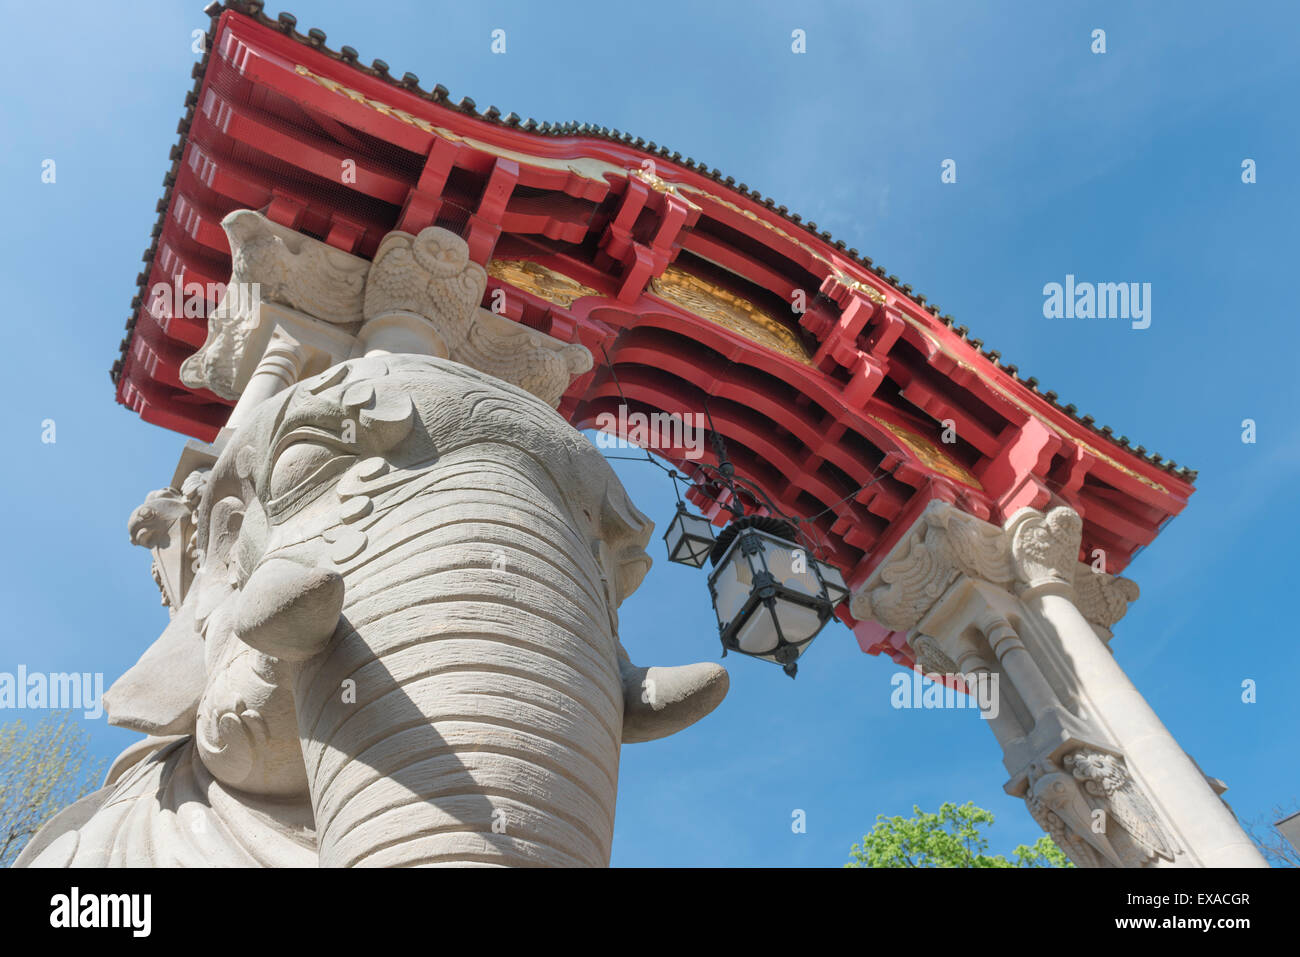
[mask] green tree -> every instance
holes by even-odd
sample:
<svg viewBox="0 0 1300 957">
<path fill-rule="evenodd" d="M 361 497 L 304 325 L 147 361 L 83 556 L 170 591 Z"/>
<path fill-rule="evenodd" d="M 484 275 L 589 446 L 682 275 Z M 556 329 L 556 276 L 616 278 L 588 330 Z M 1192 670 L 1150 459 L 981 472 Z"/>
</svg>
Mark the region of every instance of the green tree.
<svg viewBox="0 0 1300 957">
<path fill-rule="evenodd" d="M 40 827 L 56 813 L 98 787 L 104 772 L 103 761 L 91 761 L 88 752 L 89 737 L 71 712 L 51 712 L 31 728 L 19 720 L 0 726 L 0 866 L 9 866 Z"/>
<path fill-rule="evenodd" d="M 1014 860 L 988 853 L 988 840 L 980 829 L 995 822 L 993 813 L 968 802 L 961 806 L 945 801 L 937 814 L 924 812 L 914 805 L 912 818 L 878 816 L 874 829 L 850 849 L 851 859 L 845 867 L 901 868 L 906 867 L 962 867 L 985 868 L 1035 867 L 1073 867 L 1072 863 L 1046 834 L 1032 845 L 1019 845 L 1012 852 Z"/>
</svg>

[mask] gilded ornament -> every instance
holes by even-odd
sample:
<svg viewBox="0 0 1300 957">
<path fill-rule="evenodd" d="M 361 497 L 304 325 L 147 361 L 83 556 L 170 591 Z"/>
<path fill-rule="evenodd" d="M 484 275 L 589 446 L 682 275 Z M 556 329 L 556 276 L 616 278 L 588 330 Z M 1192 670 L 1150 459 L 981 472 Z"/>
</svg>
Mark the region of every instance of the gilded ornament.
<svg viewBox="0 0 1300 957">
<path fill-rule="evenodd" d="M 690 312 L 803 364 L 811 364 L 811 358 L 794 332 L 748 300 L 675 266 L 669 266 L 661 276 L 652 280 L 649 289 L 651 293 Z"/>
</svg>

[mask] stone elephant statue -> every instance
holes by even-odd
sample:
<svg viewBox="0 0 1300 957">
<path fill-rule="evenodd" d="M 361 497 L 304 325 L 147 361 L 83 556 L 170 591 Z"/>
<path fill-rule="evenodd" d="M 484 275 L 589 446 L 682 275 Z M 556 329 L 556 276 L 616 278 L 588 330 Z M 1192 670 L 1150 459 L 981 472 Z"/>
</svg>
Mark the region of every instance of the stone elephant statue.
<svg viewBox="0 0 1300 957">
<path fill-rule="evenodd" d="M 18 865 L 372 866 L 461 864 L 601 866 L 609 863 L 621 742 L 661 738 L 711 712 L 727 691 L 727 673 L 714 663 L 643 669 L 632 666 L 617 637 L 619 603 L 638 586 L 651 563 L 644 548 L 652 530 L 597 450 L 539 398 L 463 365 L 422 355 L 386 355 L 346 361 L 265 401 L 231 437 L 192 493 L 196 573 L 162 638 L 105 695 L 111 721 L 151 735 L 117 760 L 106 787 L 59 814 L 27 847 Z"/>
</svg>

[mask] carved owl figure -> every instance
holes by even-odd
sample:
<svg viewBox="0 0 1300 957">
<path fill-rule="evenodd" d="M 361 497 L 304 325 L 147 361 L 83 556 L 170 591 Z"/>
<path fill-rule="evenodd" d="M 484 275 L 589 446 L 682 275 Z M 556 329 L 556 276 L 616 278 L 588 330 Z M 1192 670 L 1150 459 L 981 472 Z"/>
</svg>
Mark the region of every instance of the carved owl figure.
<svg viewBox="0 0 1300 957">
<path fill-rule="evenodd" d="M 486 286 L 486 271 L 469 260 L 467 244 L 455 234 L 439 227 L 427 227 L 416 236 L 400 231 L 390 232 L 380 244 L 372 263 L 364 299 L 364 318 L 370 320 L 387 313 L 408 312 L 425 317 L 450 330 L 465 330 L 481 300 Z"/>
<path fill-rule="evenodd" d="M 456 234 L 439 227 L 427 227 L 417 235 L 396 231 L 386 235 L 375 255 L 365 293 L 364 316 L 368 322 L 393 314 L 413 314 L 429 320 L 446 350 L 446 356 L 525 389 L 555 407 L 574 376 L 587 372 L 592 366 L 591 354 L 581 344 L 560 342 L 479 307 L 487 285 L 487 271 L 469 259 L 467 243 Z"/>
<path fill-rule="evenodd" d="M 1120 826 L 1127 837 L 1145 858 L 1159 856 L 1172 860 L 1175 855 L 1175 849 L 1165 833 L 1154 810 L 1119 759 L 1104 752 L 1081 749 L 1066 756 L 1063 763 L 1087 793 L 1100 801 Z"/>
<path fill-rule="evenodd" d="M 1049 759 L 1032 766 L 1031 773 L 1033 780 L 1025 799 L 1032 816 L 1067 854 L 1081 866 L 1098 866 L 1102 857 L 1113 866 L 1123 866 L 1104 834 L 1094 827 L 1093 807 L 1086 799 L 1070 774 Z"/>
</svg>

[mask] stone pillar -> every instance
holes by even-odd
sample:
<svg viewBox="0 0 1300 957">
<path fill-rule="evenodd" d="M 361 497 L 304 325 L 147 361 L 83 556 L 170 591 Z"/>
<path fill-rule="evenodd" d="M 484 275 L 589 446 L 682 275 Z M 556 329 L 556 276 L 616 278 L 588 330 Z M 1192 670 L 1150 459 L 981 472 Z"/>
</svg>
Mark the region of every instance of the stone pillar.
<svg viewBox="0 0 1300 957">
<path fill-rule="evenodd" d="M 367 322 L 358 333 L 357 353 L 366 357 L 405 353 L 447 358 L 449 354 L 448 346 L 433 324 L 429 320 L 409 312 L 397 312 L 383 315 Z"/>
<path fill-rule="evenodd" d="M 300 379 L 307 357 L 307 350 L 302 344 L 280 329 L 276 329 L 273 333 L 269 344 L 253 372 L 226 424 L 227 429 L 237 429 L 257 405 L 294 384 Z"/>
<path fill-rule="evenodd" d="M 1076 605 L 1073 584 L 1061 569 L 1034 566 L 1033 561 L 1025 563 L 1029 579 L 1020 590 L 1019 600 L 1032 620 L 1046 632 L 1054 635 L 1084 698 L 1090 701 L 1096 720 L 1110 732 L 1132 769 L 1139 769 L 1151 795 L 1174 822 L 1188 849 L 1205 866 L 1263 866 L 1262 856 L 1199 768 L 1183 750 L 1123 670 L 1104 642 Z M 1081 524 L 1072 512 L 1046 531 L 1077 553 Z M 1043 516 L 1016 514 L 1008 528 L 1019 530 L 1033 525 L 1048 527 Z M 1077 566 L 1073 577 L 1097 575 L 1089 566 Z"/>
<path fill-rule="evenodd" d="M 999 707 L 984 713 L 1004 752 L 1008 793 L 1024 798 L 1031 814 L 1079 867 L 1267 866 L 1213 785 L 1169 733 L 1123 671 L 1107 645 L 1113 627 L 1139 593 L 1132 581 L 1099 573 L 1078 561 L 1082 522 L 1072 509 L 1019 510 L 1002 530 L 936 500 L 853 596 L 853 614 L 911 634 L 908 642 L 928 669 L 939 663 L 977 681 L 982 672 L 998 679 Z"/>
<path fill-rule="evenodd" d="M 1026 707 L 1032 715 L 1039 716 L 1060 705 L 1057 699 L 1016 631 L 1004 617 L 994 614 L 985 617 L 980 623 L 979 627 L 1000 665 L 1019 693 Z"/>
<path fill-rule="evenodd" d="M 996 688 L 1000 676 L 979 653 L 971 641 L 960 641 L 958 645 L 958 655 L 952 663 L 956 673 L 969 677 L 968 687 L 985 681 Z M 1025 729 L 1010 708 L 1003 707 L 1003 702 L 998 701 L 990 708 L 981 707 L 983 717 L 1001 746 L 1005 749 L 1014 741 L 1024 737 Z"/>
</svg>

